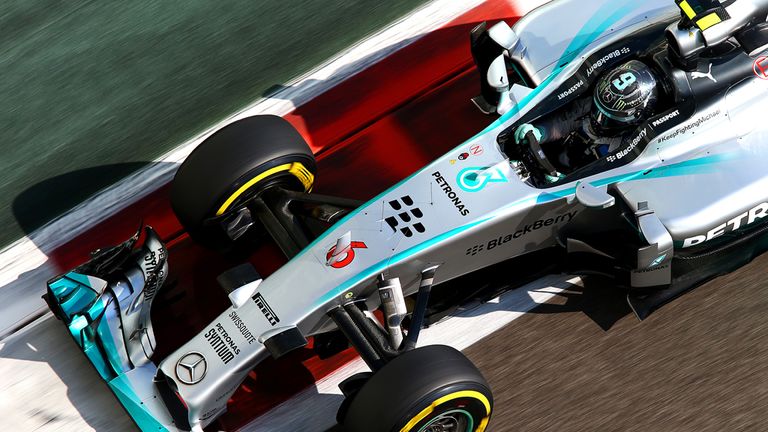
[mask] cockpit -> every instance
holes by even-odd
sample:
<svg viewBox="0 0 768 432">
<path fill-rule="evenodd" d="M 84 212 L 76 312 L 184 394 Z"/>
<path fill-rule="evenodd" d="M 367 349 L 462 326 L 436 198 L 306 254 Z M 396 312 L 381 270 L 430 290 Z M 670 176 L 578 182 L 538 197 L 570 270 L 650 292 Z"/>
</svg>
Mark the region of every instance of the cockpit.
<svg viewBox="0 0 768 432">
<path fill-rule="evenodd" d="M 539 102 L 499 135 L 498 142 L 523 180 L 536 187 L 546 188 L 587 177 L 629 163 L 643 153 L 650 142 L 691 118 L 699 108 L 722 96 L 730 86 L 749 76 L 753 59 L 748 55 L 762 43 L 762 50 L 768 49 L 768 26 L 765 22 L 768 0 L 757 0 L 736 11 L 740 17 L 726 15 L 732 10 L 715 0 L 676 1 L 681 10 L 681 19 L 655 23 L 602 48 L 584 60 L 577 71 L 566 77 L 555 76 L 547 84 L 556 86 L 545 100 Z M 512 30 L 499 24 L 489 31 L 482 25 L 473 31 L 472 40 L 475 62 L 488 79 L 482 81 L 481 96 L 472 100 L 483 112 L 503 114 L 511 109 L 514 89 L 529 87 L 533 80 L 512 55 L 493 57 L 501 49 L 510 52 L 521 49 L 519 41 Z M 696 48 L 684 46 L 695 32 L 702 38 Z M 714 31 L 729 29 L 731 37 L 717 38 Z M 553 75 L 569 69 L 562 65 Z"/>
<path fill-rule="evenodd" d="M 663 118 L 672 119 L 671 112 L 678 111 L 679 90 L 666 59 L 667 43 L 664 36 L 665 23 L 644 30 L 628 39 L 601 49 L 584 61 L 578 70 L 569 77 L 560 79 L 561 84 L 544 100 L 531 109 L 521 118 L 500 134 L 498 141 L 521 177 L 535 186 L 545 188 L 624 164 L 638 156 L 655 135 L 656 129 L 666 123 L 657 121 Z M 521 68 L 514 68 L 513 83 L 523 83 L 527 78 L 518 75 Z"/>
<path fill-rule="evenodd" d="M 603 158 L 615 158 L 620 149 L 626 148 L 628 139 L 648 120 L 673 105 L 671 96 L 664 82 L 664 75 L 650 58 L 632 58 L 599 74 L 596 81 L 585 86 L 588 90 L 568 103 L 529 121 L 517 122 L 506 135 L 503 144 L 504 150 L 512 160 L 523 162 L 517 165 L 523 176 L 528 175 L 539 180 L 544 179 L 545 183 L 555 183 L 575 172 Z M 645 134 L 634 137 L 635 147 L 647 134 L 647 128 Z"/>
</svg>

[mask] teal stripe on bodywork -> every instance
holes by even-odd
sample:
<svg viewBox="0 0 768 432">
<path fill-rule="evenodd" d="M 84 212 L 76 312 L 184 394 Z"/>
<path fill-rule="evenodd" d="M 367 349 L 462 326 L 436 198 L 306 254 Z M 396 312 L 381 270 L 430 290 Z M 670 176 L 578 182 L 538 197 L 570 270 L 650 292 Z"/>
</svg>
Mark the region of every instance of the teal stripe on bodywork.
<svg viewBox="0 0 768 432">
<path fill-rule="evenodd" d="M 485 218 L 449 231 L 435 237 L 410 248 L 394 255 L 387 260 L 382 261 L 359 272 L 353 277 L 321 297 L 315 306 L 319 307 L 326 303 L 343 294 L 354 286 L 375 274 L 381 274 L 389 266 L 394 263 L 398 263 L 439 243 L 446 240 L 455 235 L 487 222 L 490 218 Z"/>
<path fill-rule="evenodd" d="M 716 164 L 724 161 L 733 159 L 733 155 L 725 154 L 711 156 L 647 170 L 637 171 L 594 181 L 589 184 L 596 186 L 601 186 L 629 181 L 710 173 L 718 171 Z M 389 259 L 373 265 L 358 273 L 335 289 L 327 293 L 320 298 L 317 306 L 324 304 L 343 294 L 348 290 L 372 275 L 382 273 L 388 266 L 398 263 L 439 243 L 453 236 L 480 225 L 495 217 L 491 216 L 454 229 L 433 238 L 394 255 Z M 571 187 L 559 191 L 549 192 L 544 192 L 536 196 L 523 199 L 504 207 L 499 212 L 534 202 L 538 204 L 546 203 L 571 196 L 576 193 L 576 187 Z"/>
<path fill-rule="evenodd" d="M 113 378 L 119 370 L 111 367 L 110 352 L 117 354 L 111 336 L 102 334 L 101 326 L 105 324 L 103 321 L 99 323 L 97 331 L 102 342 L 102 348 L 97 343 L 94 327 L 90 324 L 104 312 L 104 300 L 92 287 L 88 276 L 74 272 L 70 272 L 48 284 L 54 301 L 58 303 L 65 317 L 67 327 L 71 336 L 91 362 L 101 377 L 107 381 Z M 103 356 L 106 351 L 107 357 Z"/>
<path fill-rule="evenodd" d="M 614 183 L 630 181 L 635 181 L 656 178 L 677 177 L 691 175 L 711 174 L 722 170 L 716 164 L 736 159 L 739 154 L 731 153 L 723 153 L 685 161 L 674 164 L 666 165 L 644 170 L 598 180 L 589 183 L 594 186 L 602 186 Z"/>
<path fill-rule="evenodd" d="M 642 176 L 646 178 L 659 178 L 692 175 L 710 174 L 722 170 L 716 165 L 723 162 L 735 160 L 742 155 L 735 153 L 725 153 L 691 160 L 675 164 L 655 168 L 649 173 Z"/>
<path fill-rule="evenodd" d="M 502 125 L 516 115 L 554 81 L 563 71 L 567 65 L 577 57 L 615 23 L 633 9 L 637 7 L 637 0 L 618 0 L 607 6 L 590 19 L 568 46 L 562 55 L 555 64 L 555 69 L 545 80 L 510 110 L 481 132 L 478 136 L 482 135 Z"/>
<path fill-rule="evenodd" d="M 99 295 L 92 287 L 87 276 L 74 272 L 70 272 L 65 275 L 60 277 L 49 284 L 49 288 L 56 301 L 61 307 L 61 311 L 64 313 L 67 320 L 72 320 L 78 314 L 88 309 L 97 299 Z"/>
<path fill-rule="evenodd" d="M 102 346 L 112 370 L 117 374 L 123 373 L 123 363 L 119 352 L 116 347 L 115 341 L 112 335 L 108 320 L 104 319 L 103 316 L 105 307 L 101 304 L 101 309 L 98 316 L 102 317 L 98 324 L 97 329 L 98 336 Z"/>
<path fill-rule="evenodd" d="M 636 6 L 636 0 L 617 0 L 612 4 L 600 10 L 593 18 L 589 19 L 566 49 L 558 61 L 555 70 L 537 87 L 507 113 L 475 136 L 456 147 L 454 151 L 460 148 L 499 127 L 518 113 L 555 80 L 562 72 L 566 64 L 570 62 L 629 11 Z M 398 263 L 452 235 L 463 232 L 488 220 L 484 219 L 455 229 L 395 255 L 389 259 L 378 263 L 359 273 L 322 297 L 317 301 L 316 308 L 321 306 L 372 275 L 381 272 L 390 265 Z M 295 258 L 299 258 L 323 241 L 334 231 L 374 203 L 382 199 L 387 195 L 415 177 L 427 170 L 430 165 L 419 170 L 375 197 L 359 208 L 354 210 L 303 249 Z"/>
<path fill-rule="evenodd" d="M 102 377 L 108 384 L 120 402 L 142 431 L 168 431 L 165 427 L 153 417 L 136 393 L 124 373 L 121 356 L 117 348 L 107 320 L 103 316 L 105 308 L 111 306 L 103 304 L 105 300 L 101 299 L 87 312 L 94 318 L 100 318 L 97 328 L 98 342 L 91 333 L 89 341 L 83 350 Z"/>
<path fill-rule="evenodd" d="M 59 303 L 68 320 L 67 326 L 70 334 L 102 378 L 110 387 L 116 396 L 140 428 L 145 431 L 166 431 L 167 429 L 148 412 L 124 375 L 123 362 L 108 322 L 104 317 L 105 309 L 112 306 L 107 302 L 110 297 L 98 296 L 91 286 L 88 276 L 72 272 L 52 282 L 49 286 L 55 301 Z"/>
<path fill-rule="evenodd" d="M 83 351 L 93 364 L 103 379 L 107 381 L 115 377 L 118 373 L 122 372 L 119 368 L 115 368 L 114 363 L 111 358 L 117 354 L 116 350 L 110 334 L 104 335 L 101 327 L 108 324 L 102 319 L 96 327 L 96 334 L 94 334 L 91 326 L 82 331 L 88 337 L 84 339 Z M 99 317 L 103 312 L 104 308 L 103 303 L 104 299 L 99 299 L 93 307 L 88 311 L 92 316 Z M 96 336 L 101 343 L 101 347 L 98 346 Z"/>
<path fill-rule="evenodd" d="M 707 174 L 715 173 L 722 169 L 716 164 L 735 159 L 739 155 L 731 153 L 724 154 L 713 155 L 669 165 L 638 171 L 632 172 L 597 180 L 590 182 L 590 185 L 597 187 L 618 183 L 663 178 Z M 545 203 L 574 195 L 577 192 L 575 186 L 558 191 L 541 193 L 536 199 L 538 203 Z M 512 204 L 509 206 L 517 206 L 527 201 L 526 199 Z"/>
<path fill-rule="evenodd" d="M 128 379 L 124 375 L 120 375 L 107 383 L 133 419 L 142 431 L 167 431 L 168 429 L 159 422 L 144 408 L 144 404 L 137 396 L 133 390 Z"/>
<path fill-rule="evenodd" d="M 73 272 L 69 272 L 64 276 L 67 278 L 84 286 L 92 288 L 89 279 L 87 275 L 84 275 L 79 273 Z"/>
<path fill-rule="evenodd" d="M 67 326 L 73 338 L 97 370 L 102 379 L 108 381 L 123 372 L 121 358 L 114 341 L 107 320 L 103 319 L 105 298 L 99 298 L 86 310 L 75 313 Z M 97 322 L 96 326 L 92 326 L 92 322 Z M 87 289 L 80 286 L 81 290 Z"/>
</svg>

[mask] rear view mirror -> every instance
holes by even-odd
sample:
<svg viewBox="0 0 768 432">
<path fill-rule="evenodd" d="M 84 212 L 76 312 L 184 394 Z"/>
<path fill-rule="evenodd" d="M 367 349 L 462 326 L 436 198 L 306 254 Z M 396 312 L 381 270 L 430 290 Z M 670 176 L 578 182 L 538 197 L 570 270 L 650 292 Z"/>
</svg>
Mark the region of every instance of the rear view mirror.
<svg viewBox="0 0 768 432">
<path fill-rule="evenodd" d="M 489 36 L 498 44 L 510 52 L 513 51 L 520 40 L 518 36 L 505 21 L 501 21 L 489 29 Z"/>
<path fill-rule="evenodd" d="M 509 92 L 510 92 L 510 85 L 507 72 L 505 56 L 502 54 L 495 59 L 491 64 L 487 73 L 487 78 L 488 84 L 500 94 L 499 102 L 496 108 L 496 112 L 500 115 L 504 115 L 513 105 Z"/>
<path fill-rule="evenodd" d="M 472 99 L 473 103 L 485 114 L 497 113 L 502 116 L 511 109 L 519 98 L 517 92 L 512 89 L 507 70 L 507 61 L 513 54 L 521 56 L 524 51 L 520 38 L 505 22 L 501 21 L 489 29 L 484 21 L 472 30 L 471 35 L 472 54 L 481 76 L 481 95 Z"/>
<path fill-rule="evenodd" d="M 509 82 L 504 55 L 500 55 L 492 62 L 487 74 L 487 79 L 490 86 L 501 92 L 505 91 L 509 89 Z"/>
</svg>

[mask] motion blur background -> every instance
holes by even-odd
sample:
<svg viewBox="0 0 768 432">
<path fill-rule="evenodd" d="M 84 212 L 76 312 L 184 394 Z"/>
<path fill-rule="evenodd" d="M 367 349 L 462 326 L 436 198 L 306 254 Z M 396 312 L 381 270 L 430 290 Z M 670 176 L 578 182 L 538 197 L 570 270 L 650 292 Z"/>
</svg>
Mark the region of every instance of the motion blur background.
<svg viewBox="0 0 768 432">
<path fill-rule="evenodd" d="M 275 0 L 186 0 L 102 1 L 0 0 L 0 245 L 8 245 L 117 179 L 142 166 L 266 94 L 417 7 L 427 0 L 308 0 L 288 2 Z M 496 406 L 493 431 L 766 431 L 768 394 L 768 370 L 762 367 L 768 357 L 766 254 L 733 274 L 713 280 L 662 309 L 640 324 L 627 306 L 625 293 L 612 286 L 553 284 L 560 292 L 533 310 L 528 310 L 549 287 L 541 280 L 478 308 L 467 307 L 459 322 L 472 317 L 490 326 L 504 313 L 519 319 L 465 350 L 493 386 Z M 11 339 L 0 340 L 0 410 L 7 430 L 133 430 L 133 425 L 70 340 L 62 324 L 47 314 Z M 369 133 L 413 135 L 406 143 L 441 137 L 429 128 L 427 106 L 450 106 L 452 118 L 468 119 L 467 111 L 479 116 L 463 92 L 477 89 L 477 76 L 467 74 L 439 90 L 393 112 Z M 45 306 L 39 296 L 46 280 L 61 269 L 44 256 L 53 252 L 47 248 L 35 256 L 19 255 L 22 269 L 8 270 L 10 282 L 0 294 L 1 318 L 23 316 Z M 195 277 L 209 255 L 196 255 L 183 247 L 175 252 L 172 270 Z M 477 286 L 496 283 L 501 290 L 511 273 L 503 267 L 495 281 L 478 278 Z M 319 393 L 309 404 L 318 405 L 323 418 L 331 419 L 333 410 L 317 403 L 330 395 Z M 457 334 L 444 330 L 443 340 L 454 340 Z M 477 325 L 462 335 L 476 337 Z M 515 0 L 514 4 L 533 4 L 539 1 Z M 436 57 L 446 55 L 435 42 Z M 307 413 L 291 411 L 296 418 Z"/>
<path fill-rule="evenodd" d="M 422 4 L 426 0 L 325 0 L 321 1 L 237 0 L 214 2 L 207 0 L 175 0 L 138 2 L 78 0 L 6 0 L 0 3 L 0 168 L 0 248 L 30 232 L 74 206 L 93 193 L 136 170 L 220 120 L 268 93 L 273 88 L 325 61 L 334 54 Z"/>
</svg>

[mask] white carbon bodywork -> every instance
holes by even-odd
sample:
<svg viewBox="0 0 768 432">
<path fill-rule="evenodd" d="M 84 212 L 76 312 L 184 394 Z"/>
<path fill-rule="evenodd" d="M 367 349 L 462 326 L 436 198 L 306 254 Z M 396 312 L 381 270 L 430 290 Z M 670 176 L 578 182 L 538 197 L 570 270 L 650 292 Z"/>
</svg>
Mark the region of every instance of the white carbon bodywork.
<svg viewBox="0 0 768 432">
<path fill-rule="evenodd" d="M 505 114 L 482 132 L 348 215 L 268 278 L 238 294 L 235 304 L 158 365 L 155 379 L 170 388 L 184 404 L 191 428 L 203 428 L 226 410 L 227 401 L 253 367 L 269 355 L 265 342 L 298 329 L 305 338 L 335 328 L 327 312 L 352 300 L 366 301 L 370 307 L 378 306 L 376 279 L 399 278 L 406 296 L 417 291 L 422 270 L 437 265 L 436 285 L 498 263 L 562 244 L 561 231 L 593 207 L 628 206 L 638 218 L 639 235 L 659 250 L 658 255 L 638 253 L 636 272 L 654 274 L 653 282 L 669 277 L 672 243 L 675 251 L 704 246 L 728 233 L 752 226 L 768 214 L 768 127 L 762 106 L 768 95 L 768 81 L 746 72 L 744 55 L 705 63 L 698 70 L 671 69 L 669 79 L 679 105 L 669 106 L 638 127 L 619 149 L 600 160 L 599 170 L 583 171 L 549 185 L 538 185 L 519 170 L 519 161 L 509 159 L 505 135 L 521 122 L 531 121 L 590 92 L 601 73 L 652 48 L 663 47 L 664 31 L 679 20 L 681 10 L 670 0 L 557 0 L 533 11 L 513 27 L 515 38 L 508 38 L 509 56 L 532 81 L 530 88 L 511 92 L 513 104 Z M 157 419 L 170 429 L 167 412 L 145 380 L 152 363 L 128 374 Z M 741 0 L 761 10 L 765 2 Z M 254 288 L 256 293 L 248 298 L 239 295 Z M 609 188 L 614 194 L 602 202 Z M 633 283 L 643 278 L 633 273 Z M 664 57 L 663 49 L 654 55 Z"/>
<path fill-rule="evenodd" d="M 280 320 L 271 324 L 255 302 L 224 312 L 201 333 L 162 362 L 159 367 L 168 378 L 175 379 L 175 368 L 179 358 L 190 352 L 201 352 L 208 360 L 208 373 L 203 381 L 193 386 L 176 382 L 180 395 L 188 405 L 190 421 L 204 426 L 224 409 L 227 400 L 253 366 L 268 355 L 264 345 L 256 341 L 248 343 L 232 320 L 234 312 L 250 334 L 259 335 L 296 325 L 306 336 L 331 328 L 333 324 L 326 316 L 328 310 L 353 298 L 368 298 L 375 290 L 375 280 L 380 274 L 401 279 L 406 296 L 417 290 L 420 271 L 433 264 L 440 264 L 435 283 L 440 283 L 521 254 L 556 245 L 556 230 L 571 220 L 582 208 L 576 200 L 565 198 L 539 203 L 542 193 L 555 194 L 572 189 L 575 185 L 567 184 L 550 191 L 543 191 L 519 179 L 497 142 L 498 135 L 541 101 L 550 97 L 552 92 L 581 66 L 581 62 L 606 42 L 618 39 L 648 25 L 653 20 L 668 21 L 679 13 L 674 4 L 665 0 L 642 2 L 628 14 L 618 15 L 617 1 L 592 2 L 586 8 L 583 1 L 563 0 L 541 7 L 514 26 L 526 48 L 522 64 L 541 84 L 562 59 L 574 59 L 517 113 L 495 123 L 485 132 L 437 160 L 394 188 L 373 200 L 329 231 L 286 265 L 262 282 L 259 292 Z M 458 186 L 457 178 L 462 171 L 474 167 L 490 167 L 509 181 L 490 182 L 480 192 L 467 192 Z M 365 242 L 366 248 L 353 248 L 354 261 L 340 270 L 326 265 L 328 253 L 340 236 L 352 233 L 352 242 Z M 603 20 L 614 19 L 599 35 L 589 34 L 582 47 L 574 42 L 580 31 L 597 10 L 613 10 L 614 14 L 604 14 Z M 661 163 L 656 152 L 648 152 L 632 164 L 599 176 L 615 176 L 655 167 Z M 408 225 L 397 214 L 414 209 L 423 211 L 422 218 L 411 217 L 424 225 L 425 232 L 406 237 L 399 229 Z M 239 352 L 225 364 L 206 337 L 231 339 Z M 398 216 L 398 231 L 392 231 L 385 219 Z M 393 210 L 389 202 L 401 202 L 402 211 Z M 412 197 L 413 206 L 405 206 L 402 197 Z M 475 146 L 482 147 L 482 155 L 472 155 Z M 466 152 L 473 156 L 460 162 L 459 155 Z M 562 21 L 553 26 L 552 16 Z"/>
<path fill-rule="evenodd" d="M 593 29 L 595 33 L 602 30 L 599 34 L 581 34 L 585 24 L 593 20 L 598 10 L 610 11 L 610 2 L 598 1 L 554 1 L 539 7 L 520 19 L 513 28 L 520 38 L 519 48 L 511 56 L 521 60 L 522 65 L 537 86 L 548 78 L 561 60 L 570 56 L 585 57 L 591 48 L 599 46 L 606 40 L 633 28 L 646 26 L 653 22 L 670 20 L 679 16 L 680 11 L 671 0 L 645 0 L 637 3 L 637 13 L 631 13 L 624 16 L 616 16 L 612 25 L 605 29 Z M 582 46 L 577 37 L 587 38 L 591 36 L 597 38 L 586 47 Z M 614 19 L 607 13 L 602 16 L 608 19 Z"/>
</svg>

